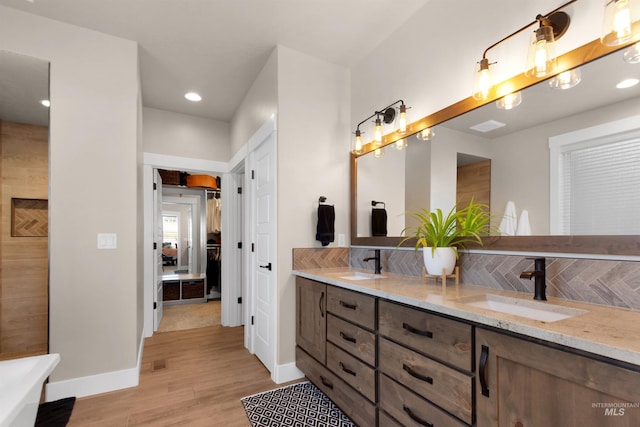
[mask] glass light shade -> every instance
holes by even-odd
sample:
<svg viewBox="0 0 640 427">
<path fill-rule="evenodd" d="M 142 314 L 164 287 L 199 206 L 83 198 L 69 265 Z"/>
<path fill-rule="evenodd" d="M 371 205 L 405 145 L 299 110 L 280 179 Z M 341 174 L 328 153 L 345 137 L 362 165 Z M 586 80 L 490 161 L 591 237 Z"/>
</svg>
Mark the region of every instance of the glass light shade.
<svg viewBox="0 0 640 427">
<path fill-rule="evenodd" d="M 426 128 L 416 134 L 416 138 L 422 141 L 427 141 L 431 139 L 434 135 L 434 131 L 430 128 Z"/>
<path fill-rule="evenodd" d="M 638 42 L 624 50 L 623 57 L 624 61 L 631 64 L 635 64 L 640 63 L 640 42 Z"/>
<path fill-rule="evenodd" d="M 527 64 L 527 68 L 525 74 L 530 77 L 534 77 L 539 78 L 547 76 L 551 74 L 556 70 L 557 60 L 555 53 L 555 43 L 552 26 L 540 26 L 533 34 L 529 49 Z"/>
<path fill-rule="evenodd" d="M 635 7 L 632 0 L 605 0 L 605 10 L 602 37 L 601 35 L 601 41 L 604 45 L 611 46 L 619 45 L 628 41 L 632 38 L 632 23 L 634 19 L 633 14 Z"/>
<path fill-rule="evenodd" d="M 361 132 L 358 128 L 355 133 L 354 146 L 353 144 L 352 152 L 355 154 L 362 154 L 363 150 L 363 143 L 362 139 Z"/>
<path fill-rule="evenodd" d="M 404 149 L 407 145 L 406 139 L 403 138 L 396 141 L 395 144 L 396 149 L 400 150 Z"/>
<path fill-rule="evenodd" d="M 399 122 L 399 126 L 398 133 L 402 134 L 406 133 L 407 129 L 406 109 L 406 105 L 402 104 L 400 107 Z"/>
<path fill-rule="evenodd" d="M 577 85 L 581 80 L 581 73 L 579 68 L 575 68 L 561 73 L 555 76 L 549 80 L 549 84 L 551 88 L 555 89 L 564 90 L 569 89 Z"/>
<path fill-rule="evenodd" d="M 488 59 L 484 58 L 479 62 L 477 63 L 474 69 L 474 75 L 473 98 L 477 100 L 485 100 L 489 98 L 491 88 L 493 84 L 493 78 Z"/>
<path fill-rule="evenodd" d="M 522 96 L 520 91 L 516 92 L 513 92 L 497 100 L 496 103 L 497 108 L 503 110 L 509 110 L 514 108 L 521 104 L 522 100 Z"/>
<path fill-rule="evenodd" d="M 380 118 L 376 118 L 375 122 L 374 131 L 374 140 L 376 145 L 380 145 L 382 141 L 382 126 Z"/>
<path fill-rule="evenodd" d="M 383 153 L 382 148 L 376 148 L 374 151 L 374 157 L 377 158 L 381 157 Z"/>
</svg>

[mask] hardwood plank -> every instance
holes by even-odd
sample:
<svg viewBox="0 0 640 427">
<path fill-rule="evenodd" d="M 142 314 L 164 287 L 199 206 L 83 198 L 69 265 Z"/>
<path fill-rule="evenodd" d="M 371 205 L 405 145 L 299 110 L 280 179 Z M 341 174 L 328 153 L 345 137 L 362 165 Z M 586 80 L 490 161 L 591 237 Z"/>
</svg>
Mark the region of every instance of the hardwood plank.
<svg viewBox="0 0 640 427">
<path fill-rule="evenodd" d="M 68 427 L 92 425 L 97 426 L 209 426 L 214 425 L 237 426 L 250 426 L 240 399 L 245 396 L 280 387 L 287 384 L 275 384 L 270 378 L 270 374 L 257 358 L 249 353 L 243 346 L 243 327 L 230 328 L 218 326 L 157 334 L 145 340 L 139 387 L 77 399 Z"/>
</svg>

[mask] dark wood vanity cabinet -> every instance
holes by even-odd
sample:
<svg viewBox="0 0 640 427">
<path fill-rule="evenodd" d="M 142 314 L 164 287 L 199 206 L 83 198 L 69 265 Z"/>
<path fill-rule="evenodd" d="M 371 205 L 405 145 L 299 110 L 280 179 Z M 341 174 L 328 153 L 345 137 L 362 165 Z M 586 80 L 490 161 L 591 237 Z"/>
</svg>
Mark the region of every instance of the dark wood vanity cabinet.
<svg viewBox="0 0 640 427">
<path fill-rule="evenodd" d="M 376 298 L 299 277 L 296 280 L 297 300 L 296 363 L 299 369 L 359 426 L 377 426 L 376 400 L 376 372 L 375 368 L 376 354 L 375 312 Z"/>
<path fill-rule="evenodd" d="M 476 392 L 477 427 L 513 426 L 524 427 L 549 426 L 561 426 L 565 427 L 592 426 L 606 427 L 611 426 L 640 426 L 640 372 L 614 365 L 500 333 L 476 328 L 476 351 L 477 365 Z"/>
<path fill-rule="evenodd" d="M 316 281 L 298 277 L 296 280 L 296 296 L 297 300 L 296 307 L 297 312 L 296 321 L 296 344 L 311 356 L 324 365 L 326 358 L 326 299 L 327 285 Z"/>
<path fill-rule="evenodd" d="M 473 329 L 471 325 L 417 309 L 386 301 L 379 301 L 379 383 L 380 389 L 379 408 L 404 425 L 463 426 L 473 424 L 473 380 L 472 367 Z"/>
</svg>

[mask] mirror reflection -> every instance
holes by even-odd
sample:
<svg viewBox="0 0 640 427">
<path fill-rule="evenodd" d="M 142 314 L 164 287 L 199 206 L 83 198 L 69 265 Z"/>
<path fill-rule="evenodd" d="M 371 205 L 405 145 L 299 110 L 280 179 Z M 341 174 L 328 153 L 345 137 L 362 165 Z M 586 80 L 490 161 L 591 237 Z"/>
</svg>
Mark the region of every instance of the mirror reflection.
<svg viewBox="0 0 640 427">
<path fill-rule="evenodd" d="M 634 235 L 640 232 L 632 214 L 640 208 L 639 197 L 634 197 L 640 181 L 637 165 L 640 155 L 640 85 L 622 89 L 615 88 L 620 81 L 630 78 L 640 79 L 640 64 L 630 64 L 622 60 L 623 52 L 617 52 L 580 67 L 581 82 L 570 89 L 559 90 L 546 81 L 522 91 L 522 104 L 510 110 L 499 109 L 492 103 L 435 126 L 434 135 L 429 141 L 418 140 L 415 136 L 408 138 L 406 148 L 397 151 L 393 143 L 384 148 L 384 154 L 377 159 L 370 153 L 357 159 L 357 237 L 371 237 L 371 200 L 384 201 L 388 216 L 388 237 L 400 236 L 402 229 L 410 225 L 405 214 L 423 208 L 448 210 L 458 202 L 467 201 L 471 196 L 490 205 L 495 229 L 500 228 L 502 235 Z M 505 214 L 510 214 L 511 223 L 505 222 Z"/>
</svg>

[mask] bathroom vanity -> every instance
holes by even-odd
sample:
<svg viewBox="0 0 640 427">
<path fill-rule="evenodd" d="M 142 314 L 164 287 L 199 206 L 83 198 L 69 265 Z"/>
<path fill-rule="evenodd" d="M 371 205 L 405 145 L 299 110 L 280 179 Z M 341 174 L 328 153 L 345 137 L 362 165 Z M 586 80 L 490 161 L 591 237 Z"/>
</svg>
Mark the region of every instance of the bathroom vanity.
<svg viewBox="0 0 640 427">
<path fill-rule="evenodd" d="M 640 328 L 636 311 L 550 298 L 547 302 L 532 301 L 534 296 L 467 285 L 425 283 L 421 278 L 389 274 L 375 275 L 348 268 L 336 269 L 296 270 L 297 334 L 296 362 L 299 368 L 358 425 L 491 426 L 591 425 L 608 426 L 640 426 Z"/>
</svg>

